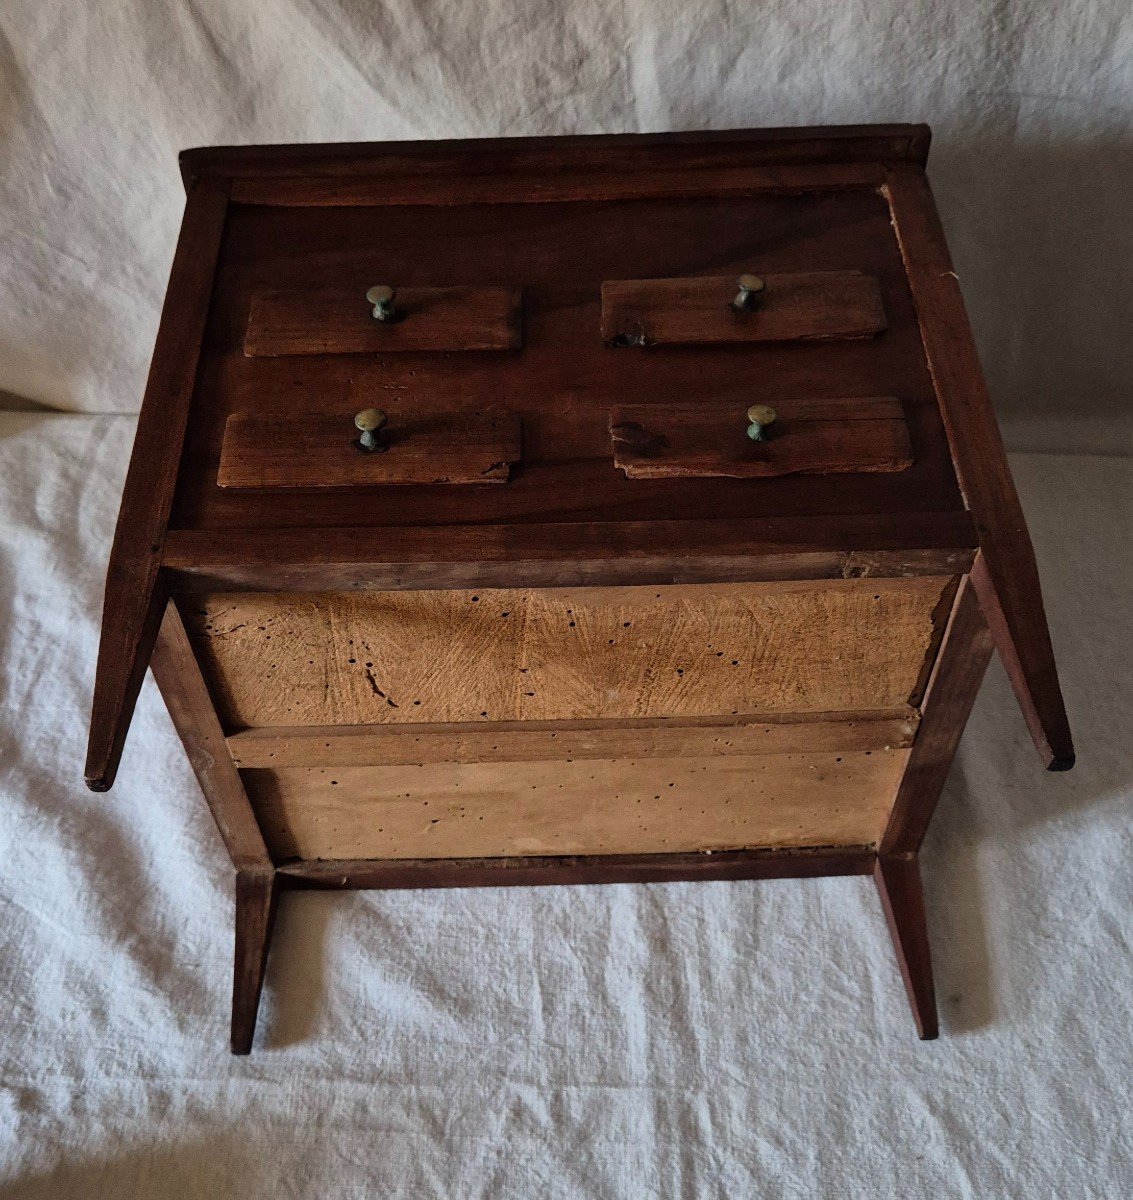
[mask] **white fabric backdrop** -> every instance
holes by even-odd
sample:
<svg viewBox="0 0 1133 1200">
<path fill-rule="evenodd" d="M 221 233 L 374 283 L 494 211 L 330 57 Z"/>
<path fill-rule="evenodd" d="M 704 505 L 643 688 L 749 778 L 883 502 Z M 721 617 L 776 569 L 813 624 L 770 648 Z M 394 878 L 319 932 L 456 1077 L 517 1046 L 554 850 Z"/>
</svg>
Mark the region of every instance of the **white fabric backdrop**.
<svg viewBox="0 0 1133 1200">
<path fill-rule="evenodd" d="M 1133 185 L 1133 9 L 1128 0 L 1000 1 L 946 0 L 619 0 L 535 0 L 464 4 L 454 0 L 163 0 L 4 0 L 0 19 L 0 392 L 68 410 L 132 413 L 138 406 L 182 203 L 175 154 L 187 145 L 232 142 L 425 138 L 927 119 L 937 130 L 931 170 L 997 402 L 1016 448 L 1133 449 L 1133 429 L 1126 420 L 1133 355 L 1128 215 Z"/>
<path fill-rule="evenodd" d="M 943 1023 L 940 1042 L 917 1043 L 877 901 L 867 880 L 285 896 L 253 1056 L 232 1060 L 226 1049 L 231 953 L 231 871 L 156 690 L 147 682 L 114 791 L 95 797 L 80 783 L 101 583 L 134 421 L 124 417 L 0 415 L 0 1200 L 265 1197 L 700 1200 L 704 1198 L 1115 1200 L 1130 1193 L 1133 994 L 1129 715 L 1133 708 L 1133 621 L 1127 572 L 1133 553 L 1133 465 L 1126 458 L 1016 457 L 1037 544 L 1081 760 L 1069 775 L 1042 773 L 998 664 L 992 666 L 925 849 L 926 882 Z"/>
</svg>

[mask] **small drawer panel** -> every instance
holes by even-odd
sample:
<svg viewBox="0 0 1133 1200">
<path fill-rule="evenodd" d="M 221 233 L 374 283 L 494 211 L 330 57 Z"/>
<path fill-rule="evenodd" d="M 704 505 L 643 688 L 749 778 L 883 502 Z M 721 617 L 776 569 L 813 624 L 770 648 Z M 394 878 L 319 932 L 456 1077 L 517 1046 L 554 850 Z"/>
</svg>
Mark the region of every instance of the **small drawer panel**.
<svg viewBox="0 0 1133 1200">
<path fill-rule="evenodd" d="M 180 608 L 227 733 L 252 727 L 621 719 L 902 710 L 917 697 L 939 634 L 949 576 L 640 587 L 307 593 L 216 593 L 186 598 Z"/>
<path fill-rule="evenodd" d="M 404 288 L 396 291 L 394 315 L 390 320 L 376 320 L 365 289 L 323 289 L 307 291 L 275 291 L 256 294 L 251 301 L 243 352 L 250 357 L 305 355 L 512 350 L 521 347 L 521 292 L 503 287 Z"/>
<path fill-rule="evenodd" d="M 511 466 L 519 461 L 521 450 L 520 418 L 506 413 L 426 412 L 390 411 L 387 424 L 380 430 L 381 449 L 367 451 L 361 446 L 351 413 L 292 416 L 233 413 L 226 424 L 217 481 L 221 488 L 272 489 L 354 487 L 407 484 L 495 484 L 508 482 Z"/>
<path fill-rule="evenodd" d="M 241 772 L 271 853 L 279 859 L 451 858 L 537 855 L 642 854 L 766 847 L 870 845 L 880 837 L 908 756 L 907 749 L 765 755 L 395 766 L 259 769 Z"/>
<path fill-rule="evenodd" d="M 767 427 L 762 440 L 754 441 L 747 435 L 746 405 L 714 401 L 623 405 L 610 410 L 610 429 L 615 464 L 631 479 L 676 478 L 752 478 L 794 474 L 822 474 L 902 471 L 912 466 L 913 457 L 907 422 L 899 399 L 865 397 L 861 398 L 775 401 L 776 421 Z"/>
<path fill-rule="evenodd" d="M 701 345 L 863 338 L 875 336 L 888 328 L 878 283 L 875 277 L 855 271 L 772 274 L 761 277 L 766 287 L 749 310 L 740 311 L 732 304 L 737 296 L 737 278 L 730 276 L 607 281 L 602 284 L 602 338 L 610 346 Z"/>
</svg>

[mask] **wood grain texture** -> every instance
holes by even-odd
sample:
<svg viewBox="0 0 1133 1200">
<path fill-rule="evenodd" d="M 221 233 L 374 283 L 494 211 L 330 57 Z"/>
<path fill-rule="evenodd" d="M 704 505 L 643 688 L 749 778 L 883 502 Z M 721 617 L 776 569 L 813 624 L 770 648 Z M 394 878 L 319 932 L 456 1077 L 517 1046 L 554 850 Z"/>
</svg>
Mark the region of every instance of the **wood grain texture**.
<svg viewBox="0 0 1133 1200">
<path fill-rule="evenodd" d="M 235 885 L 235 940 L 231 1034 L 232 1054 L 245 1055 L 251 1051 L 267 958 L 277 896 L 276 875 L 274 868 L 250 867 L 237 870 Z"/>
<path fill-rule="evenodd" d="M 281 884 L 293 887 L 327 889 L 379 888 L 388 889 L 493 886 L 523 886 L 764 879 L 871 874 L 876 858 L 875 850 L 868 846 L 809 849 L 751 850 L 646 855 L 538 856 L 410 860 L 299 860 L 282 865 L 277 873 Z"/>
<path fill-rule="evenodd" d="M 610 428 L 615 464 L 632 479 L 710 477 L 755 478 L 796 474 L 903 471 L 911 466 L 913 460 L 908 428 L 901 403 L 895 398 L 864 397 L 851 399 L 817 399 L 779 402 L 776 422 L 765 429 L 765 439 L 756 443 L 747 436 L 746 409 L 710 401 L 621 405 L 610 411 Z"/>
<path fill-rule="evenodd" d="M 462 177 L 437 178 L 410 172 L 399 176 L 376 171 L 368 175 L 345 175 L 237 178 L 232 183 L 232 201 L 247 205 L 324 208 L 349 207 L 390 210 L 395 206 L 452 207 L 471 205 L 532 205 L 597 203 L 656 199 L 689 200 L 706 197 L 746 197 L 758 194 L 798 195 L 821 189 L 831 190 L 879 187 L 885 179 L 881 163 L 851 163 L 724 166 L 689 169 L 670 167 L 653 171 L 616 174 L 605 168 L 550 171 L 533 175 L 472 173 Z"/>
<path fill-rule="evenodd" d="M 113 784 L 132 713 L 165 610 L 167 593 L 159 576 L 160 558 L 173 498 L 217 258 L 228 207 L 226 193 L 208 183 L 190 187 L 143 401 L 108 566 L 84 780 L 93 791 L 107 791 Z"/>
<path fill-rule="evenodd" d="M 823 714 L 766 714 L 759 722 L 731 717 L 681 720 L 647 719 L 594 722 L 572 721 L 442 725 L 295 726 L 245 730 L 230 736 L 226 743 L 236 767 L 291 767 L 406 765 L 441 762 L 546 761 L 557 757 L 566 759 L 671 757 L 904 748 L 912 745 L 920 715 L 910 706 L 898 712 L 844 713 L 831 720 Z"/>
<path fill-rule="evenodd" d="M 183 624 L 174 604 L 170 602 L 167 606 L 151 660 L 153 674 L 233 865 L 238 868 L 270 866 L 270 859 L 243 785 L 226 746 L 225 740 Z"/>
<path fill-rule="evenodd" d="M 762 274 L 767 288 L 751 311 L 738 312 L 730 305 L 737 292 L 736 276 L 710 276 L 604 281 L 601 288 L 601 325 L 603 341 L 609 346 L 714 345 L 875 337 L 888 325 L 877 279 L 858 271 L 836 272 L 801 272 Z"/>
<path fill-rule="evenodd" d="M 769 755 L 426 765 L 414 766 L 257 769 L 242 772 L 270 849 L 279 858 L 404 858 L 656 853 L 760 847 L 860 845 L 876 843 L 886 819 L 908 750 L 878 750 Z"/>
<path fill-rule="evenodd" d="M 880 848 L 882 853 L 899 855 L 919 850 L 939 798 L 981 684 L 992 650 L 992 640 L 970 578 L 961 580 L 922 705 L 922 721 Z"/>
<path fill-rule="evenodd" d="M 477 286 L 397 288 L 396 320 L 376 321 L 364 290 L 342 288 L 267 292 L 252 296 L 243 352 L 250 357 L 267 356 L 513 350 L 522 345 L 521 292 L 517 289 Z"/>
<path fill-rule="evenodd" d="M 926 514 L 963 511 L 886 200 L 874 189 L 743 198 L 529 206 L 388 207 L 378 223 L 366 209 L 301 209 L 232 205 L 173 524 L 184 531 L 325 530 L 363 526 L 417 528 L 424 543 L 433 531 L 472 526 L 587 525 L 592 554 L 604 558 L 606 540 L 624 543 L 624 522 L 640 533 L 653 521 L 734 519 L 753 531 L 755 521 L 796 520 L 813 546 L 834 523 L 884 518 L 895 530 L 894 549 L 920 534 Z M 215 486 L 227 418 L 236 411 L 274 416 L 352 413 L 365 406 L 391 409 L 408 397 L 474 412 L 502 405 L 523 421 L 523 466 L 507 486 L 457 491 L 443 485 L 400 486 L 379 505 L 360 506 L 346 488 L 269 495 Z M 915 460 L 907 471 L 830 477 L 783 476 L 769 479 L 628 480 L 611 466 L 608 421 L 612 402 L 685 400 L 694 379 L 697 391 L 743 410 L 756 399 L 773 405 L 811 396 L 900 396 L 905 406 Z M 651 353 L 608 350 L 598 335 L 602 279 L 740 271 L 753 256 L 753 230 L 759 230 L 759 257 L 769 272 L 861 270 L 880 280 L 890 327 L 882 338 L 868 340 L 688 347 Z M 242 349 L 251 298 L 265 291 L 343 286 L 363 293 L 376 275 L 420 287 L 443 276 L 461 287 L 506 276 L 524 282 L 523 353 L 336 355 L 248 359 Z"/>
<path fill-rule="evenodd" d="M 923 1040 L 932 1040 L 938 1037 L 938 1021 L 931 958 L 918 860 L 915 854 L 890 855 L 880 854 L 874 866 L 873 874 L 919 1037 Z"/>
<path fill-rule="evenodd" d="M 968 513 L 922 513 L 915 528 L 898 516 L 680 521 L 454 526 L 442 529 L 384 527 L 378 538 L 371 527 L 226 531 L 170 530 L 164 547 L 162 564 L 180 591 L 268 590 L 297 591 L 579 586 L 764 581 L 960 574 L 970 569 L 977 535 Z"/>
<path fill-rule="evenodd" d="M 309 488 L 386 486 L 406 484 L 478 485 L 507 483 L 511 467 L 521 457 L 521 432 L 519 418 L 501 412 L 475 413 L 400 408 L 388 412 L 389 424 L 382 431 L 387 449 L 368 453 L 360 448 L 352 413 L 280 417 L 237 412 L 228 419 L 218 472 L 217 486 L 229 488 Z"/>
<path fill-rule="evenodd" d="M 179 162 L 186 184 L 210 176 L 239 180 L 327 179 L 377 176 L 385 181 L 410 176 L 424 177 L 427 182 L 498 175 L 506 177 L 553 174 L 596 171 L 615 177 L 629 172 L 644 179 L 667 168 L 701 172 L 742 162 L 758 166 L 859 163 L 870 166 L 894 159 L 925 163 L 930 143 L 930 128 L 923 124 L 870 124 L 658 133 L 482 139 L 202 147 L 182 151 Z"/>
<path fill-rule="evenodd" d="M 1049 770 L 1068 770 L 1074 763 L 1074 749 L 1052 647 L 1032 544 L 975 348 L 959 286 L 925 172 L 909 164 L 897 164 L 888 171 L 887 191 L 910 285 L 917 304 L 926 355 L 937 392 L 955 465 L 968 505 L 979 525 L 982 554 L 972 578 L 1034 743 Z"/>
<path fill-rule="evenodd" d="M 933 611 L 948 578 L 913 578 L 675 587 L 306 594 L 221 593 L 196 597 L 183 608 L 191 638 L 227 731 L 261 726 L 673 717 L 900 708 L 915 690 L 933 635 Z"/>
</svg>

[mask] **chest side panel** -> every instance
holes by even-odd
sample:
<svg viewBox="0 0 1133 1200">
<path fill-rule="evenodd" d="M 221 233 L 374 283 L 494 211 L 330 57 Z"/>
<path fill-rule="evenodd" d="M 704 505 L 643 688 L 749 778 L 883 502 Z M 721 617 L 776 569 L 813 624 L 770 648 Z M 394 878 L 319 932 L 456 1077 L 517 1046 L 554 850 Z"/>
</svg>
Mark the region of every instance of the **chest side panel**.
<svg viewBox="0 0 1133 1200">
<path fill-rule="evenodd" d="M 579 720 L 901 709 L 916 698 L 940 623 L 939 606 L 950 579 L 932 577 L 622 588 L 297 594 L 233 593 L 193 597 L 183 605 L 186 623 L 225 726 L 231 732 L 251 727 Z"/>
</svg>

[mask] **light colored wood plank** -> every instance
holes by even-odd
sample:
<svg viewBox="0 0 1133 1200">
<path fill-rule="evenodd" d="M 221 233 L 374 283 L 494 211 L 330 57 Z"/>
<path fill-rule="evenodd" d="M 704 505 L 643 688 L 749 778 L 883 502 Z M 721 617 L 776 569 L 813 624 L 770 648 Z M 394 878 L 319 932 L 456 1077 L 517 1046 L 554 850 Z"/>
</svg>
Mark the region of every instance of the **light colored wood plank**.
<svg viewBox="0 0 1133 1200">
<path fill-rule="evenodd" d="M 326 768 L 244 771 L 243 775 L 270 847 L 280 858 L 410 858 L 643 853 L 764 847 L 863 845 L 877 842 L 909 751 L 903 750 L 721 757 Z"/>
<path fill-rule="evenodd" d="M 899 709 L 913 695 L 934 634 L 934 608 L 949 578 L 928 576 L 914 578 L 580 589 L 333 593 L 218 593 L 194 597 L 183 605 L 186 622 L 227 731 L 263 726 L 393 724 L 720 716 Z"/>
<path fill-rule="evenodd" d="M 521 441 L 520 419 L 512 414 L 429 411 L 390 411 L 383 434 L 388 447 L 371 453 L 360 449 L 352 412 L 291 416 L 234 413 L 227 420 L 217 479 L 218 486 L 228 488 L 315 488 L 415 484 L 470 484 L 507 483 L 511 465 L 519 460 Z"/>
<path fill-rule="evenodd" d="M 517 349 L 521 344 L 521 292 L 497 287 L 397 288 L 395 321 L 376 321 L 364 288 L 334 290 L 278 291 L 263 293 L 252 298 L 245 341 L 246 356 L 265 356 L 429 351 L 436 352 Z M 395 283 L 389 280 L 373 280 L 372 283 Z"/>
<path fill-rule="evenodd" d="M 611 409 L 609 422 L 615 465 L 633 479 L 726 477 L 731 478 L 758 478 L 794 474 L 827 474 L 857 472 L 895 472 L 909 468 L 914 460 L 902 403 L 893 397 L 863 397 L 851 399 L 815 399 L 775 401 L 776 421 L 768 428 L 765 440 L 754 442 L 747 435 L 747 404 L 705 400 L 677 403 L 621 405 Z"/>
<path fill-rule="evenodd" d="M 602 284 L 602 338 L 610 345 L 646 346 L 659 344 L 692 345 L 859 338 L 873 336 L 888 327 L 877 279 L 857 271 L 791 273 L 762 275 L 767 287 L 753 310 L 738 312 L 730 306 L 737 293 L 737 276 L 727 276 L 607 281 Z"/>
<path fill-rule="evenodd" d="M 903 748 L 912 745 L 920 715 L 913 708 L 897 713 L 842 714 L 832 721 L 819 714 L 771 714 L 757 722 L 735 718 L 699 718 L 677 723 L 661 719 L 590 722 L 569 721 L 540 723 L 494 722 L 489 724 L 328 726 L 249 729 L 230 736 L 226 744 L 237 767 L 346 766 L 407 765 L 442 762 L 544 761 L 557 757 L 573 759 L 671 757 L 777 753 L 839 749 Z"/>
</svg>

